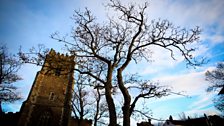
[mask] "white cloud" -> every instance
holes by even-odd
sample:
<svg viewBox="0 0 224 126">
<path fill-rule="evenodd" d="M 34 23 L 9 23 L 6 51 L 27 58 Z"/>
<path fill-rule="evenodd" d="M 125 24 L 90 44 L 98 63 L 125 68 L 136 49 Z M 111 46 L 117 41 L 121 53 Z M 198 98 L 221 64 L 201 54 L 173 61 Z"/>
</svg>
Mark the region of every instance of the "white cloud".
<svg viewBox="0 0 224 126">
<path fill-rule="evenodd" d="M 201 39 L 202 41 L 206 41 L 211 42 L 212 46 L 213 45 L 221 43 L 224 43 L 224 37 L 221 33 L 217 33 L 213 35 L 210 35 L 209 33 L 205 33 L 201 35 Z"/>
<path fill-rule="evenodd" d="M 204 75 L 207 70 L 211 70 L 215 68 L 214 67 L 210 67 L 206 69 L 199 72 L 193 71 L 191 71 L 188 73 L 183 74 L 179 75 L 175 75 L 158 78 L 156 78 L 160 80 L 160 82 L 173 87 L 173 92 L 177 92 L 184 91 L 183 94 L 194 97 L 196 96 L 200 100 L 194 101 L 193 102 L 193 103 L 186 108 L 186 111 L 184 111 L 187 116 L 193 116 L 196 114 L 201 114 L 205 113 L 209 115 L 214 114 L 219 114 L 219 112 L 214 108 L 212 99 L 216 92 L 211 93 L 207 93 L 206 90 L 209 84 L 209 82 L 205 81 L 205 77 Z M 182 96 L 172 95 L 171 96 L 165 97 L 154 102 L 156 102 L 167 101 L 167 105 L 172 99 L 180 98 Z M 159 111 L 157 110 L 153 110 L 157 112 Z"/>
<path fill-rule="evenodd" d="M 223 5 L 224 7 L 224 1 L 220 0 L 198 1 L 180 1 L 176 0 L 172 1 L 166 0 L 168 1 L 162 1 L 158 0 L 156 1 L 151 1 L 149 12 L 150 19 L 156 19 L 158 18 L 167 19 L 174 23 L 174 25 L 175 25 L 188 28 L 194 28 L 195 26 L 199 26 L 202 30 L 201 36 L 201 40 L 206 40 L 210 43 L 216 44 L 224 41 L 223 35 L 224 23 L 224 10 Z"/>
<path fill-rule="evenodd" d="M 172 86 L 174 91 L 178 92 L 182 91 L 186 91 L 187 94 L 192 95 L 198 95 L 205 91 L 206 87 L 207 87 L 208 83 L 209 82 L 205 81 L 204 74 L 204 72 L 194 72 L 196 73 L 191 73 L 180 75 L 174 76 L 170 76 L 159 78 L 160 82 L 165 84 L 168 85 Z"/>
<path fill-rule="evenodd" d="M 214 95 L 215 94 L 209 93 L 211 94 L 206 93 L 208 94 L 200 95 L 198 99 L 199 99 L 199 100 L 192 103 L 189 107 L 189 109 L 199 110 L 204 108 L 205 107 L 209 105 L 212 105 L 213 104 L 212 99 Z"/>
<path fill-rule="evenodd" d="M 210 84 L 210 82 L 205 80 L 205 74 L 207 71 L 211 71 L 215 69 L 215 67 L 214 66 L 208 67 L 207 68 L 203 67 L 202 67 L 198 69 L 189 69 L 187 73 L 182 73 L 174 75 L 169 75 L 157 78 L 154 78 L 154 80 L 159 80 L 161 83 L 162 84 L 170 86 L 174 89 L 172 90 L 178 92 L 183 91 L 188 95 L 202 95 L 203 99 L 205 95 L 205 97 L 210 97 L 214 94 L 210 93 L 209 95 L 206 91 L 207 88 Z"/>
<path fill-rule="evenodd" d="M 171 68 L 175 68 L 175 66 L 183 61 L 184 61 L 184 57 L 176 50 L 172 50 L 174 51 L 174 60 L 171 56 L 171 53 L 169 51 L 159 47 L 155 46 L 150 50 L 153 52 L 151 59 L 152 61 L 151 63 L 145 62 L 138 64 L 139 66 L 136 67 L 144 67 L 144 69 L 140 70 L 141 69 L 136 69 L 137 71 L 141 71 L 140 74 L 142 75 L 155 74 L 162 73 L 164 69 Z"/>
<path fill-rule="evenodd" d="M 219 0 L 203 1 L 180 1 L 176 0 L 174 1 L 152 1 L 150 7 L 150 13 L 152 17 L 163 17 L 169 19 L 174 22 L 175 22 L 180 25 L 187 26 L 188 26 L 203 25 L 201 26 L 210 25 L 213 21 L 221 22 L 223 17 L 223 10 L 224 2 Z"/>
</svg>

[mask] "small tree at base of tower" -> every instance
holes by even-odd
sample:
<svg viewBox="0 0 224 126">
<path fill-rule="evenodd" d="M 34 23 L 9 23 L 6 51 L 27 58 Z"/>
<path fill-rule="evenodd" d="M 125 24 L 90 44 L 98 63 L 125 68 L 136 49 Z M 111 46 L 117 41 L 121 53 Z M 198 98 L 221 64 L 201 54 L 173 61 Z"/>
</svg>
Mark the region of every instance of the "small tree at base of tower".
<svg viewBox="0 0 224 126">
<path fill-rule="evenodd" d="M 72 101 L 72 109 L 75 116 L 75 118 L 80 119 L 78 120 L 79 122 L 77 123 L 81 123 L 84 119 L 92 119 L 93 121 L 94 126 L 96 126 L 100 124 L 104 125 L 108 125 L 106 122 L 102 121 L 104 117 L 108 117 L 107 114 L 108 107 L 104 99 L 104 101 L 101 99 L 106 96 L 101 92 L 99 87 L 96 86 L 98 85 L 96 81 L 92 81 L 90 77 L 86 75 L 80 74 L 77 73 L 76 77 L 75 84 Z"/>
<path fill-rule="evenodd" d="M 0 46 L 0 107 L 2 102 L 12 102 L 21 99 L 21 97 L 18 92 L 16 92 L 17 87 L 13 85 L 13 83 L 18 81 L 22 79 L 17 73 L 21 65 L 21 64 L 17 58 L 13 55 L 9 54 L 7 49 L 6 46 Z M 3 110 L 0 110 L 1 111 Z"/>
</svg>

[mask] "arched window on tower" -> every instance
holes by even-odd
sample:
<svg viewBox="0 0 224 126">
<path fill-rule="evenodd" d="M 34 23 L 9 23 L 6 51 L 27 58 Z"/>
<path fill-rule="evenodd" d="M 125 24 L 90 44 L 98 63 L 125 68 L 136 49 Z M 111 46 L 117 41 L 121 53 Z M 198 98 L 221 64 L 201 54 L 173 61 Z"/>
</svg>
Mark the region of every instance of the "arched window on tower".
<svg viewBox="0 0 224 126">
<path fill-rule="evenodd" d="M 37 126 L 49 126 L 51 123 L 51 118 L 52 120 L 51 113 L 48 111 L 44 111 L 39 117 L 37 124 Z"/>
</svg>

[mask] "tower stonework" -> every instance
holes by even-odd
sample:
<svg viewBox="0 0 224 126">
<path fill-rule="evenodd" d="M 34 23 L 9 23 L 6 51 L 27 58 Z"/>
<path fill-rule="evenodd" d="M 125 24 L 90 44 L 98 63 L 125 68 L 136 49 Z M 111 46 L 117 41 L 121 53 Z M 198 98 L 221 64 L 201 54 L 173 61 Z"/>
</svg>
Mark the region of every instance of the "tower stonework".
<svg viewBox="0 0 224 126">
<path fill-rule="evenodd" d="M 70 101 L 71 101 L 73 85 L 74 85 L 73 76 L 74 72 L 73 71 L 75 65 L 73 56 L 69 56 L 57 53 L 52 49 L 46 57 L 45 61 L 41 70 L 37 74 L 27 100 L 24 102 L 20 110 L 21 114 L 19 121 L 18 126 L 68 126 L 71 114 L 71 105 Z"/>
</svg>

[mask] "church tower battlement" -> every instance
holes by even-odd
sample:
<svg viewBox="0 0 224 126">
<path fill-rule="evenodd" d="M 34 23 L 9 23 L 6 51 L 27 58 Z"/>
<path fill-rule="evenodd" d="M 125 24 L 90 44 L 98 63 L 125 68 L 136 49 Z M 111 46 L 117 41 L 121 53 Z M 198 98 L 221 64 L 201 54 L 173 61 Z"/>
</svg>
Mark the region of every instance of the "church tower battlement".
<svg viewBox="0 0 224 126">
<path fill-rule="evenodd" d="M 23 104 L 21 108 L 21 116 L 18 125 L 21 126 L 65 126 L 69 124 L 69 120 L 71 115 L 71 103 L 72 91 L 74 83 L 73 78 L 74 74 L 73 70 L 75 65 L 74 60 L 74 56 L 70 56 L 57 53 L 52 49 L 51 49 L 45 60 L 41 70 L 37 74 L 32 86 L 31 90 L 27 99 Z"/>
</svg>

